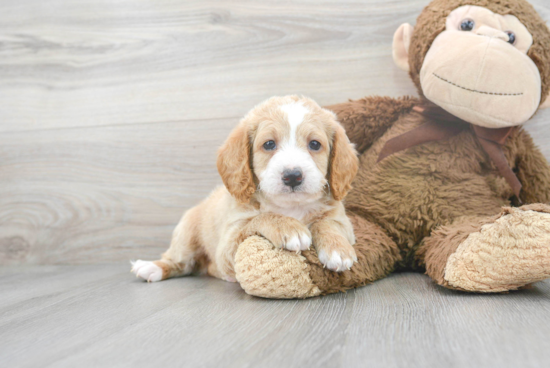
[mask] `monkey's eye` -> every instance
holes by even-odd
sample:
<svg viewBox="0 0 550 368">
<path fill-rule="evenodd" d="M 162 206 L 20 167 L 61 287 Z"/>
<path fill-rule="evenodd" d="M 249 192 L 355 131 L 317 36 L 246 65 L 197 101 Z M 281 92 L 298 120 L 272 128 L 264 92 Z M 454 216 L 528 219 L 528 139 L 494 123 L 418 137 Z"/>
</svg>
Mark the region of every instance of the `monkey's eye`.
<svg viewBox="0 0 550 368">
<path fill-rule="evenodd" d="M 275 149 L 276 147 L 275 141 L 271 140 L 269 140 L 263 144 L 263 148 L 267 151 L 271 151 Z"/>
<path fill-rule="evenodd" d="M 460 25 L 460 29 L 463 31 L 472 31 L 475 26 L 475 22 L 471 19 L 466 19 L 462 21 Z"/>
<path fill-rule="evenodd" d="M 318 151 L 321 147 L 321 143 L 315 140 L 313 140 L 309 142 L 309 148 L 314 151 Z"/>
<path fill-rule="evenodd" d="M 507 34 L 509 38 L 508 42 L 511 44 L 514 44 L 516 40 L 516 36 L 513 32 L 509 31 L 507 31 L 506 34 Z"/>
</svg>

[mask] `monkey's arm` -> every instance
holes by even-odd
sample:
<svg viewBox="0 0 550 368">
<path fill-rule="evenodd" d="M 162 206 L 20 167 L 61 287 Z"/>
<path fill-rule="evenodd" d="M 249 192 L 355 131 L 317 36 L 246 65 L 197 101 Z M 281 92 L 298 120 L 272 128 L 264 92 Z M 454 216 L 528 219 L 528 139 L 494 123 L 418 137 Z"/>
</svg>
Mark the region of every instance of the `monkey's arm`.
<svg viewBox="0 0 550 368">
<path fill-rule="evenodd" d="M 358 152 L 362 153 L 371 146 L 373 142 L 377 139 L 398 119 L 401 114 L 408 112 L 420 102 L 417 98 L 407 97 L 395 98 L 374 96 L 372 97 L 367 97 L 357 100 L 324 107 L 333 111 L 337 114 L 339 122 L 343 125 L 351 142 L 355 144 Z"/>
<path fill-rule="evenodd" d="M 517 149 L 516 158 L 516 174 L 522 185 L 521 198 L 524 203 L 542 203 L 546 204 L 550 203 L 550 167 L 546 159 L 542 153 L 534 143 L 530 135 L 522 129 L 518 133 L 514 147 Z"/>
</svg>

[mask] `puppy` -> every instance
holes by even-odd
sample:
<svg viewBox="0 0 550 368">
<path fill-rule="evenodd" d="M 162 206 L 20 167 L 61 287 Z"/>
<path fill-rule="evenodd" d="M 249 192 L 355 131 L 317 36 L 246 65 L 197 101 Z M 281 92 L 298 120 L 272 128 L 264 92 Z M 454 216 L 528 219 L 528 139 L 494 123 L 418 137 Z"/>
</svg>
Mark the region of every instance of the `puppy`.
<svg viewBox="0 0 550 368">
<path fill-rule="evenodd" d="M 276 247 L 298 252 L 309 249 L 313 243 L 321 262 L 329 269 L 338 272 L 349 269 L 357 259 L 353 246 L 355 239 L 351 222 L 347 217 L 341 200 L 351 188 L 351 183 L 358 169 L 358 158 L 335 114 L 322 108 L 309 98 L 294 96 L 270 98 L 250 111 L 233 131 L 218 152 L 217 167 L 225 186 L 217 188 L 207 199 L 186 212 L 175 229 L 170 246 L 161 259 L 153 262 L 139 260 L 133 263 L 132 273 L 150 282 L 207 270 L 210 275 L 229 281 L 235 281 L 234 257 L 240 243 L 250 236 L 259 235 L 267 239 Z"/>
</svg>

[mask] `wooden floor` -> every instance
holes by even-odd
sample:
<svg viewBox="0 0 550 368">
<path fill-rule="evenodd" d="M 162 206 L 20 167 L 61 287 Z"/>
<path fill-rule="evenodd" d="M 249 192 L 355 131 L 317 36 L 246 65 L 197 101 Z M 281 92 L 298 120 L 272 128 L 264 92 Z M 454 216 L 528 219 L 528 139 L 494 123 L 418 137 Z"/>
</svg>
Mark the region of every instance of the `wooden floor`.
<svg viewBox="0 0 550 368">
<path fill-rule="evenodd" d="M 126 264 L 102 266 L 30 266 L 20 269 L 7 267 L 0 270 L 0 367 L 352 367 L 455 367 L 542 368 L 550 365 L 550 282 L 540 282 L 532 289 L 501 295 L 469 295 L 436 287 L 426 276 L 418 274 L 398 274 L 351 292 L 300 301 L 273 301 L 248 296 L 235 284 L 207 277 L 189 277 L 148 284 L 133 278 Z"/>
</svg>

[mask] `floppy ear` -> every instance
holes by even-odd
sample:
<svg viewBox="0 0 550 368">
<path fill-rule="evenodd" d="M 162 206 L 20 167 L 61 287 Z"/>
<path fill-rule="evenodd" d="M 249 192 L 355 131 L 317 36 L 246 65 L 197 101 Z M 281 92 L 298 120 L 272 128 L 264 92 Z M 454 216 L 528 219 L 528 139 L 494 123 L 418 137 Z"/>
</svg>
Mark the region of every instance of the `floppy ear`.
<svg viewBox="0 0 550 368">
<path fill-rule="evenodd" d="M 354 147 L 350 142 L 343 128 L 338 124 L 336 124 L 331 153 L 329 172 L 329 183 L 331 192 L 334 199 L 338 201 L 342 200 L 351 188 L 351 184 L 358 170 L 358 160 L 357 153 Z"/>
<path fill-rule="evenodd" d="M 218 152 L 217 163 L 218 171 L 227 190 L 240 202 L 245 203 L 249 201 L 256 188 L 255 187 L 251 166 L 251 154 L 250 139 L 248 129 L 244 123 L 240 123 L 232 132 Z"/>
</svg>

